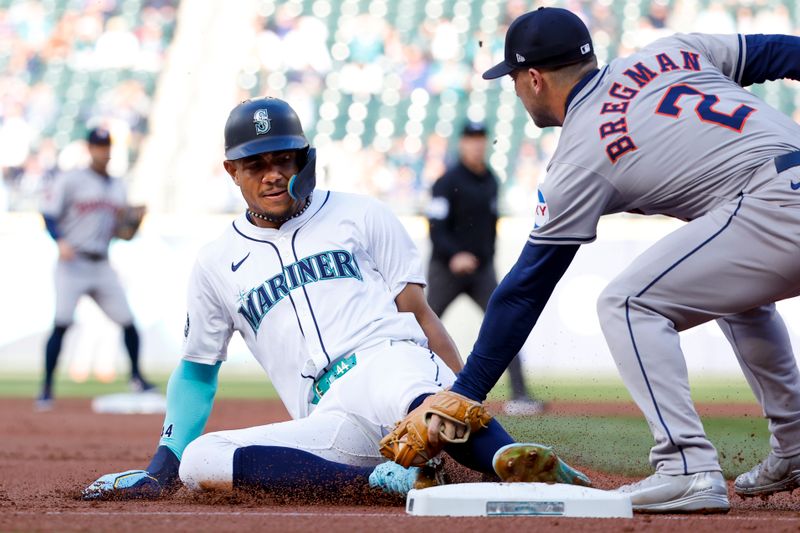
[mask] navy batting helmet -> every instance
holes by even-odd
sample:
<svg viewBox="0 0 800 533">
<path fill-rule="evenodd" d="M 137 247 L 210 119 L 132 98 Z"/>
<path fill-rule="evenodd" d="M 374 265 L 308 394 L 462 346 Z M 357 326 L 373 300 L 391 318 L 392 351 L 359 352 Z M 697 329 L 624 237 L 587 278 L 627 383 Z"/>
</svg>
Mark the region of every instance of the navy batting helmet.
<svg viewBox="0 0 800 533">
<path fill-rule="evenodd" d="M 276 98 L 265 97 L 243 101 L 230 112 L 225 127 L 225 159 L 234 160 L 262 153 L 290 150 L 298 151 L 298 159 L 299 173 L 291 178 L 288 189 L 289 194 L 295 199 L 304 198 L 312 192 L 315 186 L 315 168 L 316 150 L 310 146 L 305 136 L 298 116 L 288 103 Z"/>
</svg>

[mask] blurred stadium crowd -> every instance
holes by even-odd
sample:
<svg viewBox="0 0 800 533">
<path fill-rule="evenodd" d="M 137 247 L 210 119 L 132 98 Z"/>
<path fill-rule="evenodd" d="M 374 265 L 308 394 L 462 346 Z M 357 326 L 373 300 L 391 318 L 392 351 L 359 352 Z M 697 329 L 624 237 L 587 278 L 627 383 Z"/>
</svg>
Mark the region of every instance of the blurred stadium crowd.
<svg viewBox="0 0 800 533">
<path fill-rule="evenodd" d="M 12 210 L 36 209 L 38 194 L 59 167 L 71 167 L 81 163 L 85 155 L 82 143 L 87 128 L 103 124 L 112 131 L 116 142 L 113 171 L 120 176 L 126 173 L 148 128 L 148 118 L 153 94 L 175 26 L 177 0 L 0 0 L 0 158 L 5 194 L 0 193 L 0 206 Z"/>
<path fill-rule="evenodd" d="M 549 2 L 518 0 L 256 0 L 252 44 L 235 81 L 240 99 L 261 94 L 286 98 L 300 113 L 310 139 L 320 149 L 322 187 L 365 192 L 389 200 L 397 212 L 423 212 L 430 186 L 454 155 L 458 128 L 466 118 L 488 122 L 492 140 L 487 157 L 503 183 L 501 209 L 506 214 L 530 213 L 535 202 L 534 188 L 556 144 L 559 129 L 536 129 L 517 101 L 509 80 L 486 82 L 479 75 L 502 57 L 505 29 L 517 15 L 544 4 L 569 8 L 587 21 L 601 63 L 634 50 L 660 36 L 679 31 L 799 34 L 800 10 L 794 0 L 570 0 Z M 80 141 L 86 128 L 101 122 L 110 127 L 118 143 L 113 170 L 123 176 L 134 167 L 143 136 L 148 134 L 148 118 L 179 18 L 180 0 L 0 0 L 0 163 L 3 179 L 0 188 L 0 210 L 36 210 L 36 197 L 57 168 L 75 165 L 82 156 Z M 753 89 L 769 103 L 800 120 L 800 93 L 795 83 L 777 82 Z M 226 109 L 235 102 L 220 102 Z"/>
</svg>

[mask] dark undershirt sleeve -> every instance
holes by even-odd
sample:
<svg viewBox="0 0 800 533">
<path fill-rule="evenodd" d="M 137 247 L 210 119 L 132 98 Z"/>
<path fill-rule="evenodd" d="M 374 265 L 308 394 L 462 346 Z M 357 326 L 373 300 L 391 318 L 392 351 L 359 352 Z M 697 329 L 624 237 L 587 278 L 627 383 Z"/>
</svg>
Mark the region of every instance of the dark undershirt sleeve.
<svg viewBox="0 0 800 533">
<path fill-rule="evenodd" d="M 768 80 L 787 79 L 800 80 L 800 37 L 785 35 L 771 35 L 755 34 L 745 36 L 746 46 L 746 59 L 741 84 L 745 87 L 757 83 L 762 83 Z"/>
</svg>

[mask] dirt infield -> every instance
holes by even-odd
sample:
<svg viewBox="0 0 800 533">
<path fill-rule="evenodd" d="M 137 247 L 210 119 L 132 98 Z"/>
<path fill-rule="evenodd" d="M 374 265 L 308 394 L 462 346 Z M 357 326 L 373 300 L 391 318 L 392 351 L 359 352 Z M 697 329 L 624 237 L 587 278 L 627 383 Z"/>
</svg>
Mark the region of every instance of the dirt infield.
<svg viewBox="0 0 800 533">
<path fill-rule="evenodd" d="M 800 531 L 800 499 L 785 494 L 766 501 L 732 498 L 733 510 L 723 516 L 637 516 L 633 519 L 577 519 L 538 517 L 490 518 L 418 518 L 405 515 L 401 500 L 352 496 L 332 496 L 320 501 L 290 498 L 234 496 L 222 497 L 197 496 L 182 490 L 167 500 L 155 502 L 83 502 L 77 497 L 81 488 L 103 473 L 145 467 L 156 445 L 162 415 L 98 415 L 91 412 L 88 400 L 59 400 L 53 412 L 35 414 L 30 400 L 0 399 L 0 527 L 0 531 L 112 531 L 116 533 L 143 531 L 150 533 L 185 531 L 348 531 L 376 530 L 385 531 L 481 531 L 497 527 L 513 530 L 626 531 L 666 531 L 692 529 L 694 533 L 732 529 L 741 530 Z M 207 430 L 249 426 L 284 420 L 288 414 L 277 402 L 246 400 L 218 400 Z M 587 470 L 599 488 L 613 488 L 628 480 Z M 605 404 L 591 409 L 593 414 L 637 414 L 630 406 Z M 586 405 L 554 404 L 551 412 L 588 414 Z M 741 406 L 725 407 L 701 407 L 704 412 L 743 414 Z M 457 472 L 467 481 L 470 475 Z"/>
</svg>

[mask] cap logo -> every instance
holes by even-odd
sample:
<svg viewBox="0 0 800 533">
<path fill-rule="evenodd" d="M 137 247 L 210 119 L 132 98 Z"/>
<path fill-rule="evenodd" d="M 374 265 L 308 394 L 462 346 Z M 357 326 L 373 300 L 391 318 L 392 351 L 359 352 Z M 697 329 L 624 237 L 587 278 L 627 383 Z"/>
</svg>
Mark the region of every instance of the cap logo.
<svg viewBox="0 0 800 533">
<path fill-rule="evenodd" d="M 256 111 L 253 116 L 253 122 L 255 125 L 256 134 L 261 135 L 265 134 L 269 132 L 271 127 L 271 121 L 268 115 L 268 111 L 265 107 Z"/>
<path fill-rule="evenodd" d="M 526 58 L 520 54 L 518 53 L 516 53 L 516 59 L 518 63 L 522 63 L 526 61 Z"/>
<path fill-rule="evenodd" d="M 587 44 L 582 45 L 580 50 L 582 55 L 588 54 L 591 50 L 591 46 L 588 42 Z"/>
</svg>

